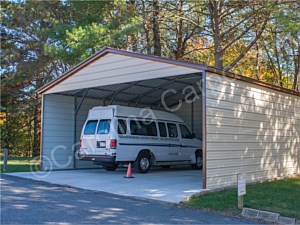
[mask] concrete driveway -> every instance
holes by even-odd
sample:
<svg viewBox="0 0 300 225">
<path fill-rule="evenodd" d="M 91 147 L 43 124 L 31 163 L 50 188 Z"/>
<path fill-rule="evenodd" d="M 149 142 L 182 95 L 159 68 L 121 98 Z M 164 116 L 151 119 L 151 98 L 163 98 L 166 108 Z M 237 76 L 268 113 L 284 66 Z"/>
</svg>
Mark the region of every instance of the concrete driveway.
<svg viewBox="0 0 300 225">
<path fill-rule="evenodd" d="M 192 170 L 189 168 L 177 168 L 163 169 L 155 168 L 146 174 L 133 173 L 134 178 L 130 179 L 123 178 L 126 173 L 126 168 L 122 168 L 112 172 L 101 169 L 77 170 L 52 171 L 48 173 L 44 172 L 37 172 L 33 173 L 29 172 L 11 173 L 10 175 L 42 181 L 44 181 L 55 184 L 63 185 L 90 190 L 101 191 L 119 195 L 137 197 L 158 200 L 175 203 L 178 203 L 196 193 L 202 191 L 202 171 L 196 170 Z"/>
<path fill-rule="evenodd" d="M 204 211 L 185 208 L 163 203 L 120 196 L 102 192 L 57 186 L 52 184 L 14 177 L 1 174 L 0 184 L 1 186 L 1 224 L 35 224 L 54 225 L 58 224 L 62 225 L 81 224 L 139 224 L 143 225 L 148 224 L 226 224 L 256 224 L 246 219 L 233 217 Z"/>
</svg>

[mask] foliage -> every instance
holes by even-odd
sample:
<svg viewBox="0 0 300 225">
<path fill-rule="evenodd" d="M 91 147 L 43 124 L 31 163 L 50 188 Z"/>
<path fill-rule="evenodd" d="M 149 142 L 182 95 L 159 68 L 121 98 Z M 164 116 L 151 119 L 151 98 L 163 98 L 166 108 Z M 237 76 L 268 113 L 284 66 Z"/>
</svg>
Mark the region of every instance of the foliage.
<svg viewBox="0 0 300 225">
<path fill-rule="evenodd" d="M 39 151 L 40 117 L 40 101 L 35 91 L 103 47 L 108 46 L 121 49 L 206 64 L 295 90 L 299 90 L 300 58 L 300 20 L 300 1 L 271 1 L 267 0 L 251 1 L 206 0 L 200 1 L 180 0 L 176 1 L 158 0 L 68 1 L 28 1 L 1 1 L 1 111 L 7 115 L 6 123 L 1 126 L 1 146 L 9 145 L 15 152 L 23 151 L 22 155 L 38 155 Z"/>
</svg>

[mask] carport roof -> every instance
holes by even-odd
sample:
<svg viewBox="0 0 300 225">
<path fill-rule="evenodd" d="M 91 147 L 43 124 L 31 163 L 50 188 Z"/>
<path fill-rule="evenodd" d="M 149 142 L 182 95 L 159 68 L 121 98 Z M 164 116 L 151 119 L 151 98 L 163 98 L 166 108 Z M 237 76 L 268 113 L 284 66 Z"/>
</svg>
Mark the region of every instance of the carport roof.
<svg viewBox="0 0 300 225">
<path fill-rule="evenodd" d="M 134 90 L 137 91 L 144 91 L 151 93 L 151 90 L 146 91 L 145 89 L 152 87 L 142 84 L 141 81 L 143 80 L 151 82 L 151 79 L 159 79 L 162 81 L 180 84 L 181 80 L 175 81 L 179 78 L 174 77 L 170 79 L 170 77 L 174 76 L 200 73 L 206 71 L 236 79 L 275 90 L 295 95 L 300 96 L 300 92 L 294 91 L 274 85 L 259 81 L 251 78 L 210 67 L 206 65 L 164 58 L 155 56 L 136 53 L 105 47 L 57 78 L 41 88 L 37 90 L 37 94 L 62 93 L 69 95 L 76 95 L 80 92 L 82 95 L 82 90 L 94 88 L 94 92 L 97 91 L 97 95 L 105 90 L 96 87 L 99 87 L 99 83 L 95 82 L 95 75 L 99 78 L 99 74 L 100 73 L 106 73 L 105 82 L 106 85 L 118 85 L 119 88 L 124 83 L 131 85 L 123 88 L 133 87 L 146 88 L 143 90 Z M 110 78 L 109 64 L 113 64 L 115 70 L 119 70 L 118 74 L 113 82 Z M 89 77 L 85 75 L 91 75 L 91 71 L 97 67 L 102 69 L 98 74 L 94 74 L 94 77 L 88 83 Z M 81 80 L 72 81 L 74 75 L 82 72 Z M 153 88 L 157 88 L 158 85 L 163 90 L 164 83 L 160 85 L 156 83 Z M 128 76 L 135 73 L 134 77 Z M 110 90 L 114 86 L 109 86 Z M 186 85 L 191 82 L 183 83 Z M 99 62 L 99 58 L 103 58 Z M 115 92 L 120 90 L 117 88 Z M 102 62 L 106 59 L 105 63 Z M 76 87 L 76 82 L 78 82 Z"/>
</svg>

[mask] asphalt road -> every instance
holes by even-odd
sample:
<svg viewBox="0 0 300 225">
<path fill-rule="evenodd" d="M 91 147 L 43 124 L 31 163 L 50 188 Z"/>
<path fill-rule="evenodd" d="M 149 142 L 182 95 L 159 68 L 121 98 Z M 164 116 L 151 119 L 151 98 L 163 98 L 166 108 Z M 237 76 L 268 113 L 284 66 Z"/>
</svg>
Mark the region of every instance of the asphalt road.
<svg viewBox="0 0 300 225">
<path fill-rule="evenodd" d="M 170 204 L 127 197 L 98 192 L 54 185 L 43 182 L 36 181 L 14 177 L 1 174 L 1 224 L 93 224 L 255 224 L 248 220 L 195 210 L 183 208 Z"/>
</svg>

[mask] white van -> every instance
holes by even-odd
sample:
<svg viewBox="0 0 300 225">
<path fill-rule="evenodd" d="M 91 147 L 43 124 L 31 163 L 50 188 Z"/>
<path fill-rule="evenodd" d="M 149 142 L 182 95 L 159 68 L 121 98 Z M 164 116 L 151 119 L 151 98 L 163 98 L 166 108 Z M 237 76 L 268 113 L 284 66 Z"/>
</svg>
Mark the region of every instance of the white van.
<svg viewBox="0 0 300 225">
<path fill-rule="evenodd" d="M 115 105 L 101 107 L 95 107 L 90 110 L 88 116 L 81 133 L 80 148 L 78 155 L 80 160 L 88 160 L 92 161 L 96 164 L 102 165 L 107 170 L 111 171 L 116 170 L 119 164 L 126 164 L 132 162 L 136 170 L 141 173 L 147 173 L 151 166 L 159 166 L 167 168 L 173 165 L 191 165 L 196 169 L 202 169 L 202 142 L 194 137 L 181 118 L 171 113 L 156 110 L 127 107 Z"/>
</svg>

